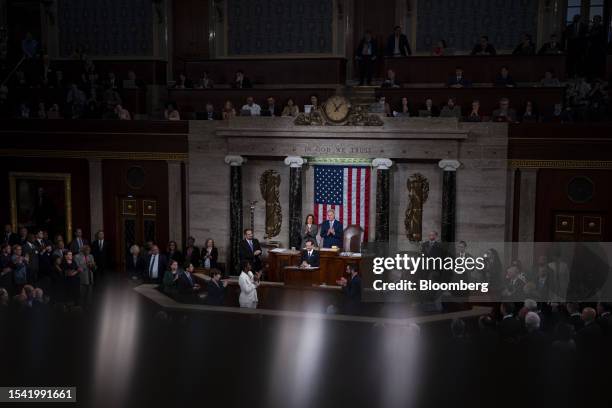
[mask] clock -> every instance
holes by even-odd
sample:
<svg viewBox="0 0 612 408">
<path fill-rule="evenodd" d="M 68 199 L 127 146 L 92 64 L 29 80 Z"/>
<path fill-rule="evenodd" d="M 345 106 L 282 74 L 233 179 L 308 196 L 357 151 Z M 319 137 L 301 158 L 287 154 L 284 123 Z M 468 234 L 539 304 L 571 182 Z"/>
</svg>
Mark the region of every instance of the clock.
<svg viewBox="0 0 612 408">
<path fill-rule="evenodd" d="M 323 112 L 327 120 L 332 124 L 340 124 L 344 123 L 347 119 L 349 115 L 351 106 L 349 100 L 343 96 L 335 95 L 326 100 L 323 106 Z"/>
</svg>

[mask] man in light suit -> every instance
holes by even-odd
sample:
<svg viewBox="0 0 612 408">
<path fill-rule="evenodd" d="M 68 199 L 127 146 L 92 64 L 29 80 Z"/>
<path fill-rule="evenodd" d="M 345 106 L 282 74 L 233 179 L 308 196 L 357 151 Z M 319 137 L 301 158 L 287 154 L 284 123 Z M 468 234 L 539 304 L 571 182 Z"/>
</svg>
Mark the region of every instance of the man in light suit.
<svg viewBox="0 0 612 408">
<path fill-rule="evenodd" d="M 333 210 L 329 210 L 327 214 L 327 221 L 325 221 L 321 224 L 320 233 L 323 243 L 322 248 L 330 248 L 333 246 L 337 246 L 338 248 L 342 248 L 343 242 L 343 226 L 341 222 L 335 220 L 335 213 Z"/>
<path fill-rule="evenodd" d="M 303 267 L 320 267 L 320 260 L 318 251 L 314 251 L 314 242 L 311 240 L 307 240 L 305 246 L 305 250 L 302 251 L 300 265 Z"/>
<path fill-rule="evenodd" d="M 146 259 L 146 269 L 145 273 L 147 278 L 150 282 L 157 283 L 161 283 L 165 272 L 167 270 L 168 264 L 167 260 L 165 255 L 159 253 L 159 248 L 157 245 L 153 245 L 149 254 Z"/>
</svg>

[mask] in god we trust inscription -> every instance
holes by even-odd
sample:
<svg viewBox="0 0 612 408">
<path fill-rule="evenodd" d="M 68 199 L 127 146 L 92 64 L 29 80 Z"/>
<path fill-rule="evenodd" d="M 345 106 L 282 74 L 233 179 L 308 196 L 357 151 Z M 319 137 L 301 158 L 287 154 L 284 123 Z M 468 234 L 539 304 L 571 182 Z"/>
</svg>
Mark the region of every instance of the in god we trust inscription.
<svg viewBox="0 0 612 408">
<path fill-rule="evenodd" d="M 371 154 L 373 151 L 371 147 L 363 146 L 355 146 L 340 144 L 317 144 L 315 145 L 308 145 L 304 146 L 303 154 L 367 154 Z"/>
</svg>

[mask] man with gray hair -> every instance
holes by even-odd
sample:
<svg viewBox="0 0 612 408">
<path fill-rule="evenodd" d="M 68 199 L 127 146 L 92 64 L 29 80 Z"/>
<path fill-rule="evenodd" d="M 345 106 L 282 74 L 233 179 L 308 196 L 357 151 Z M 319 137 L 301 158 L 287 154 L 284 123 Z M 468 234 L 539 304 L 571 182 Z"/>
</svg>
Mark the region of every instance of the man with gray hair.
<svg viewBox="0 0 612 408">
<path fill-rule="evenodd" d="M 539 315 L 535 312 L 534 311 L 530 311 L 526 314 L 525 319 L 525 326 L 527 333 L 532 333 L 539 330 L 540 328 L 540 319 Z"/>
</svg>

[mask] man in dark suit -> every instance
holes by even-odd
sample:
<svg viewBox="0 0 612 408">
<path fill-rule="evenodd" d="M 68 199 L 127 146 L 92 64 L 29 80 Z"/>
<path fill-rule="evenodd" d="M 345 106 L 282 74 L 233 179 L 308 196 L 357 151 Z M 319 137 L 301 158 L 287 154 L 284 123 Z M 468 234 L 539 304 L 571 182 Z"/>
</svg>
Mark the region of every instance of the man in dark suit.
<svg viewBox="0 0 612 408">
<path fill-rule="evenodd" d="M 603 342 L 603 333 L 600 325 L 596 321 L 596 312 L 594 308 L 587 307 L 582 310 L 582 319 L 584 322 L 584 327 L 576 333 L 576 343 L 580 352 L 584 354 L 597 354 Z"/>
<path fill-rule="evenodd" d="M 438 233 L 435 231 L 431 231 L 428 236 L 428 241 L 423 242 L 421 246 L 421 250 L 423 254 L 427 257 L 442 257 L 444 252 L 441 244 L 438 240 Z"/>
<path fill-rule="evenodd" d="M 563 45 L 557 40 L 557 36 L 553 33 L 550 37 L 550 41 L 544 44 L 540 49 L 538 53 L 540 55 L 554 55 L 563 54 L 564 50 Z"/>
<path fill-rule="evenodd" d="M 222 306 L 224 302 L 225 291 L 227 286 L 227 280 L 221 280 L 221 272 L 218 270 L 212 270 L 212 277 L 211 281 L 207 285 L 207 291 L 206 304 L 211 305 Z"/>
<path fill-rule="evenodd" d="M 462 67 L 456 67 L 455 71 L 455 75 L 453 75 L 448 78 L 447 85 L 448 87 L 457 88 L 471 87 L 472 83 L 464 77 L 464 73 Z"/>
<path fill-rule="evenodd" d="M 367 81 L 367 85 L 371 85 L 374 61 L 377 59 L 377 42 L 372 38 L 372 34 L 370 30 L 367 30 L 364 36 L 361 40 L 355 52 L 355 57 L 359 64 L 360 80 L 359 85 L 364 85 L 364 80 Z"/>
<path fill-rule="evenodd" d="M 612 335 L 612 314 L 611 316 L 612 308 L 612 303 L 608 302 L 598 302 L 597 308 L 599 315 L 597 322 L 600 326 L 604 335 L 611 339 Z"/>
<path fill-rule="evenodd" d="M 93 241 L 91 246 L 92 250 L 92 254 L 96 263 L 98 276 L 103 276 L 105 272 L 108 268 L 112 266 L 111 255 L 111 250 L 109 242 L 105 238 L 104 231 L 101 230 L 96 233 L 95 240 Z"/>
<path fill-rule="evenodd" d="M 164 274 L 168 267 L 167 259 L 164 254 L 160 254 L 159 247 L 156 245 L 152 245 L 151 251 L 146 260 L 146 276 L 148 281 L 155 283 L 161 283 L 163 279 Z"/>
<path fill-rule="evenodd" d="M 471 53 L 474 57 L 476 55 L 480 56 L 487 55 L 492 56 L 496 55 L 496 51 L 493 45 L 488 42 L 488 37 L 483 35 L 480 39 L 479 43 L 475 45 Z"/>
<path fill-rule="evenodd" d="M 28 240 L 29 230 L 25 227 L 20 227 L 19 230 L 16 244 L 17 244 L 23 247 L 27 244 Z"/>
<path fill-rule="evenodd" d="M 262 270 L 262 263 L 260 257 L 262 253 L 261 247 L 259 241 L 254 238 L 252 229 L 244 229 L 244 239 L 240 242 L 239 251 L 239 258 L 241 263 L 245 261 L 250 261 L 254 273 Z"/>
<path fill-rule="evenodd" d="M 581 317 L 580 308 L 578 303 L 570 302 L 566 303 L 566 308 L 568 315 L 568 323 L 573 326 L 574 330 L 576 333 L 584 327 L 584 322 Z"/>
<path fill-rule="evenodd" d="M 385 54 L 388 56 L 400 57 L 401 56 L 407 56 L 411 55 L 411 49 L 406 35 L 401 32 L 401 26 L 394 26 L 394 33 L 388 37 Z"/>
<path fill-rule="evenodd" d="M 81 228 L 76 228 L 74 234 L 74 238 L 70 244 L 69 247 L 70 251 L 76 256 L 76 254 L 80 253 L 82 247 L 89 244 L 88 240 L 84 239 L 83 237 L 83 233 Z"/>
<path fill-rule="evenodd" d="M 322 223 L 320 227 L 320 235 L 323 240 L 322 248 L 331 248 L 335 246 L 342 249 L 343 243 L 343 227 L 342 223 L 335 219 L 335 214 L 334 210 L 329 210 L 327 213 L 327 220 Z"/>
<path fill-rule="evenodd" d="M 242 89 L 245 88 L 252 88 L 252 85 L 250 79 L 246 76 L 242 70 L 241 70 L 236 71 L 234 82 L 233 80 L 232 84 L 232 88 Z"/>
<path fill-rule="evenodd" d="M 500 305 L 500 312 L 502 316 L 502 320 L 499 324 L 499 330 L 500 336 L 502 340 L 508 343 L 517 343 L 522 330 L 520 321 L 514 316 L 515 308 L 514 304 L 510 302 L 505 302 Z"/>
<path fill-rule="evenodd" d="M 193 265 L 189 265 L 189 267 L 179 272 L 177 283 L 178 289 L 180 294 L 185 295 L 195 295 L 200 289 L 200 284 L 196 283 L 195 278 L 193 275 Z"/>
<path fill-rule="evenodd" d="M 222 116 L 220 112 L 216 111 L 215 112 L 214 106 L 211 102 L 207 102 L 205 106 L 205 111 L 200 113 L 201 112 L 198 112 L 197 117 L 198 120 L 221 120 Z"/>
<path fill-rule="evenodd" d="M 346 266 L 346 271 L 349 275 L 349 279 L 342 277 L 338 283 L 340 284 L 345 295 L 345 313 L 350 314 L 358 314 L 360 310 L 362 282 L 355 265 L 350 264 Z"/>
<path fill-rule="evenodd" d="M 301 267 L 320 267 L 320 260 L 318 251 L 314 250 L 314 242 L 310 239 L 305 242 L 305 248 L 302 252 L 300 262 Z"/>
<path fill-rule="evenodd" d="M 267 100 L 267 105 L 261 109 L 261 116 L 266 116 L 270 117 L 277 116 L 281 116 L 281 109 L 275 102 L 275 98 L 271 96 L 268 96 L 266 102 Z"/>
<path fill-rule="evenodd" d="M 18 236 L 16 233 L 12 232 L 12 228 L 11 224 L 6 224 L 4 228 L 4 230 L 0 244 L 7 244 L 12 246 L 18 243 Z"/>
</svg>

